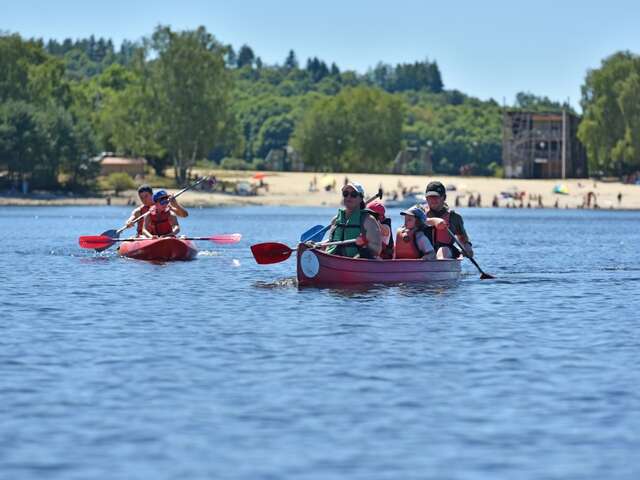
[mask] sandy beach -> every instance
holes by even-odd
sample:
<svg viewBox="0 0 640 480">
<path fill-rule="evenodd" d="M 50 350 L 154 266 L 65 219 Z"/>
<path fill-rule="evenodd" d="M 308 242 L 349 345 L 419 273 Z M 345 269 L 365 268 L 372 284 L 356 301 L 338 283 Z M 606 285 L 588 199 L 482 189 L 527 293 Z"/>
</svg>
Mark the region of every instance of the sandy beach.
<svg viewBox="0 0 640 480">
<path fill-rule="evenodd" d="M 299 206 L 338 206 L 341 199 L 339 191 L 346 178 L 363 184 L 369 197 L 382 187 L 387 200 L 394 191 L 402 198 L 401 190 L 423 194 L 428 181 L 438 180 L 454 190 L 448 190 L 448 203 L 452 206 L 458 205 L 464 207 L 469 206 L 469 196 L 480 197 L 482 207 L 491 207 L 495 196 L 500 207 L 514 206 L 554 208 L 581 208 L 592 191 L 590 208 L 595 204 L 602 209 L 640 209 L 640 186 L 613 182 L 595 181 L 591 179 L 549 180 L 502 179 L 490 177 L 418 176 L 377 174 L 322 174 L 306 172 L 261 172 L 265 174 L 262 182 L 267 186 L 257 188 L 257 195 L 239 195 L 231 193 L 211 193 L 199 191 L 188 191 L 179 198 L 185 206 L 221 206 L 244 205 Z M 6 196 L 0 196 L 0 206 L 17 205 L 106 205 L 107 197 L 84 197 L 41 195 L 25 196 Z M 252 178 L 255 172 L 199 171 L 200 174 L 215 175 L 227 181 L 247 181 L 256 188 L 260 182 Z M 126 191 L 117 196 L 111 196 L 111 205 L 126 205 L 137 200 L 135 191 Z M 552 192 L 558 184 L 566 185 L 567 194 L 559 194 Z M 326 191 L 324 186 L 335 184 L 335 190 Z M 314 178 L 318 187 L 310 191 Z M 621 201 L 617 200 L 621 193 Z"/>
</svg>

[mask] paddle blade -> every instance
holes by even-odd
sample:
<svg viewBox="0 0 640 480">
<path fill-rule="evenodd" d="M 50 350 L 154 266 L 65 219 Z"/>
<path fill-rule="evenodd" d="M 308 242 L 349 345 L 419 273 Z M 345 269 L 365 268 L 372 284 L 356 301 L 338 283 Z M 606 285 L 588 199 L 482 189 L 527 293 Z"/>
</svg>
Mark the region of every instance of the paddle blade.
<svg viewBox="0 0 640 480">
<path fill-rule="evenodd" d="M 209 240 L 215 243 L 220 244 L 230 244 L 237 243 L 242 239 L 242 235 L 238 233 L 232 234 L 224 234 L 216 235 L 209 237 Z"/>
<path fill-rule="evenodd" d="M 483 271 L 480 278 L 481 280 L 490 279 L 495 279 L 495 277 L 491 275 L 484 272 Z"/>
<path fill-rule="evenodd" d="M 114 244 L 114 239 L 108 236 L 102 235 L 97 236 L 83 236 L 79 237 L 79 247 L 87 249 L 95 249 L 99 251 L 103 250 L 109 247 Z"/>
<path fill-rule="evenodd" d="M 102 233 L 101 236 L 104 236 L 109 237 L 113 239 L 118 239 L 120 235 L 120 230 L 111 229 Z M 111 244 L 104 246 L 95 248 L 98 252 L 102 251 L 110 247 L 112 245 Z M 93 248 L 91 247 L 84 247 L 87 248 Z"/>
<path fill-rule="evenodd" d="M 270 264 L 282 262 L 290 257 L 293 251 L 292 249 L 281 243 L 269 242 L 267 243 L 255 244 L 250 247 L 253 255 L 258 264 Z"/>
<path fill-rule="evenodd" d="M 324 225 L 315 225 L 300 235 L 300 243 L 304 243 L 312 239 L 314 235 L 316 235 L 320 230 L 324 229 Z"/>
<path fill-rule="evenodd" d="M 330 228 L 330 226 L 325 226 L 320 230 L 313 235 L 309 240 L 313 242 L 317 243 L 322 241 L 326 233 Z"/>
</svg>

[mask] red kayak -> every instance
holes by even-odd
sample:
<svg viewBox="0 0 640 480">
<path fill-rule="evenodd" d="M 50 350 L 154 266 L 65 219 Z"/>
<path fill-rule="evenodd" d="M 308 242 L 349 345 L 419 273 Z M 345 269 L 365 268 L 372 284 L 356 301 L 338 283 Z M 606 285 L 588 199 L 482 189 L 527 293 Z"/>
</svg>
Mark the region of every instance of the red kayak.
<svg viewBox="0 0 640 480">
<path fill-rule="evenodd" d="M 384 283 L 425 282 L 458 280 L 461 273 L 461 259 L 425 260 L 402 259 L 398 260 L 380 260 L 356 259 L 328 254 L 317 249 L 312 249 L 303 244 L 299 244 L 297 252 L 297 277 L 299 286 L 338 285 Z"/>
<path fill-rule="evenodd" d="M 162 261 L 171 261 L 192 260 L 197 254 L 197 249 L 194 244 L 190 241 L 174 237 L 164 237 L 160 238 L 145 239 L 121 242 L 117 252 L 122 256 L 141 260 Z"/>
</svg>

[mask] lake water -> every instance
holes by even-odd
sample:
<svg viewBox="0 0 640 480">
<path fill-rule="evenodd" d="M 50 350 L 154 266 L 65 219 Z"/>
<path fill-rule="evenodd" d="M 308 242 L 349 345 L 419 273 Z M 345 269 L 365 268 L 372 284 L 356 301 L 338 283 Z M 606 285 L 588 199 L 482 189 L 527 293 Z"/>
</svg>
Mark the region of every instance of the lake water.
<svg viewBox="0 0 640 480">
<path fill-rule="evenodd" d="M 245 235 L 239 245 L 223 246 L 201 243 L 197 261 L 159 265 L 119 258 L 112 249 L 99 254 L 77 247 L 77 237 L 119 227 L 130 211 L 120 207 L 0 208 L 0 223 L 0 479 L 424 479 L 640 479 L 640 213 L 599 211 L 475 209 L 462 210 L 480 266 L 498 279 L 482 282 L 472 264 L 465 261 L 463 278 L 454 285 L 402 285 L 354 290 L 296 288 L 294 258 L 268 267 L 255 264 L 248 246 L 275 239 L 293 246 L 301 232 L 332 217 L 333 209 L 264 207 L 196 209 L 182 222 L 183 232 L 195 236 L 239 232 Z M 396 227 L 399 221 L 398 211 L 391 212 Z"/>
</svg>

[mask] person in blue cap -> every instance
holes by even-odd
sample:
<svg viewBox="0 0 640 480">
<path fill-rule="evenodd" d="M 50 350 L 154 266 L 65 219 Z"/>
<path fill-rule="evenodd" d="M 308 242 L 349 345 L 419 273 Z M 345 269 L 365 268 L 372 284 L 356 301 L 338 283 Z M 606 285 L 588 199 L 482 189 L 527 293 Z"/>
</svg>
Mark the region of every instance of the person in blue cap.
<svg viewBox="0 0 640 480">
<path fill-rule="evenodd" d="M 142 204 L 133 210 L 126 222 L 126 228 L 134 227 L 134 223 L 137 227 L 137 236 L 141 236 L 144 223 L 144 218 L 134 222 L 137 219 L 149 211 L 154 204 L 152 187 L 146 184 L 142 184 L 137 190 L 138 196 Z M 174 213 L 179 217 L 188 217 L 188 211 L 182 207 L 173 196 L 170 196 L 169 202 Z"/>
<path fill-rule="evenodd" d="M 171 203 L 171 198 L 165 190 L 159 190 L 153 196 L 153 205 L 149 210 L 149 214 L 145 217 L 142 231 L 142 235 L 150 238 L 164 236 L 176 236 L 180 231 L 180 227 L 177 220 L 177 215 Z"/>
</svg>

